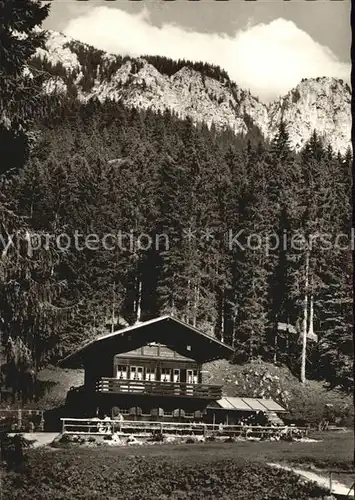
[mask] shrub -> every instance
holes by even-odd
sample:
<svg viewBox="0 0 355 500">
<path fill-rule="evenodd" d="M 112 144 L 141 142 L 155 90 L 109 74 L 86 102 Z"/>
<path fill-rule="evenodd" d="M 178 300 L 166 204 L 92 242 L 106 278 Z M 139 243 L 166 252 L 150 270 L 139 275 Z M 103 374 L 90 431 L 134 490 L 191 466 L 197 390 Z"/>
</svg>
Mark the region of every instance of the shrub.
<svg viewBox="0 0 355 500">
<path fill-rule="evenodd" d="M 26 439 L 20 434 L 17 434 L 13 436 L 6 435 L 2 438 L 1 443 L 1 457 L 5 464 L 7 469 L 10 470 L 18 471 L 22 469 L 27 461 L 27 456 L 24 452 L 24 449 L 30 448 L 32 446 L 33 442 Z"/>
<path fill-rule="evenodd" d="M 149 441 L 154 442 L 163 442 L 164 440 L 164 436 L 162 432 L 158 431 L 159 432 L 153 432 L 151 437 L 150 437 Z"/>
</svg>

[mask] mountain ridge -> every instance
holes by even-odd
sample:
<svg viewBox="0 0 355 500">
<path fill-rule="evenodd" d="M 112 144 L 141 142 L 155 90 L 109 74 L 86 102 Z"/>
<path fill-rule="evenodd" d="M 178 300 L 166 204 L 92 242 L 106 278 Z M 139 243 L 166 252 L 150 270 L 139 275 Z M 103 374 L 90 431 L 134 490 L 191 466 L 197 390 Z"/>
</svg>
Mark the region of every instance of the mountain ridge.
<svg viewBox="0 0 355 500">
<path fill-rule="evenodd" d="M 247 134 L 251 123 L 257 126 L 266 139 L 271 140 L 276 133 L 281 120 L 285 121 L 289 134 L 291 146 L 297 150 L 301 149 L 315 130 L 325 143 L 343 154 L 351 143 L 351 90 L 348 84 L 336 78 L 324 77 L 303 80 L 286 94 L 267 104 L 233 82 L 225 71 L 216 66 L 188 61 L 173 61 L 157 56 L 142 56 L 138 58 L 109 54 L 59 33 L 50 31 L 44 49 L 39 49 L 33 61 L 39 69 L 46 69 L 49 76 L 44 85 L 45 93 L 65 94 L 73 90 L 81 101 L 92 99 L 122 101 L 126 106 L 162 112 L 168 109 L 181 118 L 189 117 L 195 122 L 203 122 L 219 130 L 229 128 L 236 134 Z"/>
</svg>

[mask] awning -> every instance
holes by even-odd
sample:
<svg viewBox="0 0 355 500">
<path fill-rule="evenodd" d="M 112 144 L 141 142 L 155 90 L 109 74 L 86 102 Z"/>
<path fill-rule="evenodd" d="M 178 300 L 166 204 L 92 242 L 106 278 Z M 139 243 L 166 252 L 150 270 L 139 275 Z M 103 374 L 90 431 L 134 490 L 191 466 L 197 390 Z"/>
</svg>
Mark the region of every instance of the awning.
<svg viewBox="0 0 355 500">
<path fill-rule="evenodd" d="M 238 409 L 239 410 L 243 410 L 250 411 L 250 407 L 243 399 L 235 397 L 227 397 L 229 398 L 224 398 L 220 399 L 222 407 L 225 408 L 223 400 L 224 399 L 227 401 L 229 406 L 228 409 L 234 410 Z"/>
<path fill-rule="evenodd" d="M 271 411 L 267 408 L 261 403 L 262 399 L 247 398 L 243 398 L 243 400 L 246 404 L 250 406 L 252 410 L 259 411 L 265 411 L 265 409 L 269 411 Z"/>
<path fill-rule="evenodd" d="M 213 405 L 209 406 L 210 410 L 211 408 L 218 409 L 234 411 L 247 411 L 252 412 L 262 411 L 277 412 L 286 412 L 285 408 L 284 408 L 273 400 L 272 399 L 254 398 L 247 398 L 231 397 L 227 396 L 215 401 Z"/>
</svg>

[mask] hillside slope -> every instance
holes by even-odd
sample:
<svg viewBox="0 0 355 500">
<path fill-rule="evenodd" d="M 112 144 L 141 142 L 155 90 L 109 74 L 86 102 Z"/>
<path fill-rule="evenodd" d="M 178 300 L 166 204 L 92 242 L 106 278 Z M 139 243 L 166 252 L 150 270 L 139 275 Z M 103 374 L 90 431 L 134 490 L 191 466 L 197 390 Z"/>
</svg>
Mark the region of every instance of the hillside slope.
<svg viewBox="0 0 355 500">
<path fill-rule="evenodd" d="M 273 138 L 282 119 L 286 123 L 290 137 L 291 144 L 297 151 L 308 141 L 314 129 L 324 140 L 325 144 L 331 144 L 334 149 L 344 153 L 351 142 L 351 91 L 349 85 L 338 79 L 326 77 L 304 80 L 286 95 L 269 104 L 262 103 L 247 90 L 238 87 L 223 70 L 205 64 L 186 61 L 173 61 L 163 58 L 142 57 L 134 59 L 105 53 L 55 32 L 50 31 L 45 50 L 39 50 L 33 64 L 48 75 L 45 85 L 45 92 L 61 94 L 74 93 L 81 100 L 87 100 L 93 97 L 104 100 L 122 101 L 126 106 L 162 112 L 168 109 L 182 118 L 189 117 L 196 122 L 203 122 L 219 130 L 230 128 L 237 134 L 245 134 L 251 125 L 257 126 L 267 140 Z"/>
<path fill-rule="evenodd" d="M 224 388 L 224 394 L 229 396 L 271 398 L 281 404 L 289 413 L 289 417 L 295 420 L 303 420 L 315 424 L 319 422 L 325 414 L 327 405 L 332 405 L 331 409 L 338 424 L 347 425 L 352 425 L 354 414 L 353 402 L 351 397 L 337 390 L 327 390 L 322 382 L 310 380 L 303 386 L 287 367 L 283 366 L 279 367 L 262 361 L 256 361 L 243 365 L 232 365 L 225 360 L 211 362 L 205 365 L 204 382 L 214 384 L 222 384 Z"/>
</svg>

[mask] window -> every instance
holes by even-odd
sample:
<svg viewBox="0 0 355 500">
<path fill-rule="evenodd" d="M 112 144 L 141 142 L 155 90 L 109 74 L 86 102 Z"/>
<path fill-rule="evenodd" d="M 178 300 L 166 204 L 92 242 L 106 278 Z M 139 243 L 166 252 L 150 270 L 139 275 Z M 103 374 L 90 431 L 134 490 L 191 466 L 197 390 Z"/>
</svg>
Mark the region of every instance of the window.
<svg viewBox="0 0 355 500">
<path fill-rule="evenodd" d="M 198 382 L 198 374 L 197 370 L 187 370 L 187 383 L 190 384 L 197 384 Z"/>
<path fill-rule="evenodd" d="M 146 370 L 145 380 L 150 381 L 154 381 L 156 380 L 156 376 L 155 369 L 150 367 L 147 367 Z"/>
<path fill-rule="evenodd" d="M 130 380 L 143 380 L 143 367 L 131 366 L 130 369 Z"/>
<path fill-rule="evenodd" d="M 117 370 L 116 375 L 117 379 L 123 380 L 127 380 L 127 372 L 128 374 L 127 366 L 117 366 Z"/>
<path fill-rule="evenodd" d="M 131 366 L 130 369 L 130 380 L 135 380 L 136 376 L 136 368 L 135 366 Z"/>
<path fill-rule="evenodd" d="M 162 368 L 161 371 L 161 381 L 168 382 L 172 381 L 171 380 L 171 369 L 167 368 Z"/>
<path fill-rule="evenodd" d="M 180 369 L 174 369 L 173 376 L 173 382 L 177 383 L 180 382 Z"/>
</svg>

